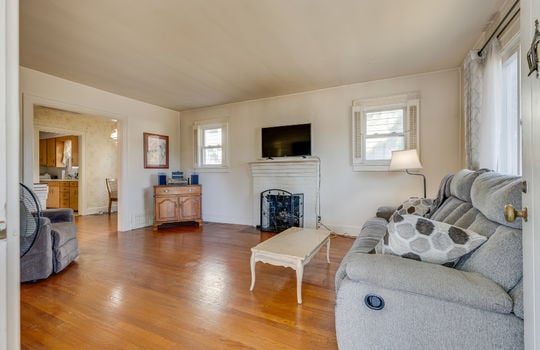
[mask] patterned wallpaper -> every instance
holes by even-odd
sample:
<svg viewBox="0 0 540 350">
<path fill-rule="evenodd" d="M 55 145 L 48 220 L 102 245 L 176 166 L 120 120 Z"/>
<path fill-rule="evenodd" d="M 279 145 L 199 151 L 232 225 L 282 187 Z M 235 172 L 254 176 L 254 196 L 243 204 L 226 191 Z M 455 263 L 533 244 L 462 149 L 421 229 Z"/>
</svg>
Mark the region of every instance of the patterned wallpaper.
<svg viewBox="0 0 540 350">
<path fill-rule="evenodd" d="M 117 122 L 106 118 L 87 115 L 39 106 L 34 107 L 34 126 L 40 128 L 44 127 L 61 130 L 78 134 L 83 134 L 85 137 L 85 144 L 80 149 L 85 155 L 85 164 L 80 164 L 79 171 L 79 178 L 84 171 L 86 179 L 86 188 L 80 189 L 86 193 L 86 204 L 83 213 L 96 213 L 101 210 L 106 209 L 108 205 L 108 196 L 105 183 L 105 177 L 116 177 L 117 171 L 117 145 L 115 141 L 110 138 L 111 133 L 116 126 Z M 81 154 L 79 157 L 81 161 Z"/>
</svg>

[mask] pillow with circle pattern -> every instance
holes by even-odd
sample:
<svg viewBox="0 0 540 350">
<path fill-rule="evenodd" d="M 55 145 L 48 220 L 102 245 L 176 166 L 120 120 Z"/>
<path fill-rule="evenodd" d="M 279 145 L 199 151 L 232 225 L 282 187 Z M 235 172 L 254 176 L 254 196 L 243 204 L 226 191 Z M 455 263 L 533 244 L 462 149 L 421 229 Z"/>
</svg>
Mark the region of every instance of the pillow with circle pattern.
<svg viewBox="0 0 540 350">
<path fill-rule="evenodd" d="M 409 214 L 413 215 L 424 216 L 429 213 L 431 207 L 433 203 L 433 199 L 421 198 L 415 197 L 411 197 L 405 201 L 399 206 L 397 208 L 398 213 L 402 215 Z"/>
<path fill-rule="evenodd" d="M 388 253 L 404 257 L 427 262 L 439 264 L 451 264 L 456 262 L 459 258 L 475 249 L 485 242 L 487 238 L 477 233 L 445 223 L 432 220 L 415 215 L 402 215 L 395 211 L 388 225 L 388 233 L 384 238 L 382 253 Z"/>
</svg>

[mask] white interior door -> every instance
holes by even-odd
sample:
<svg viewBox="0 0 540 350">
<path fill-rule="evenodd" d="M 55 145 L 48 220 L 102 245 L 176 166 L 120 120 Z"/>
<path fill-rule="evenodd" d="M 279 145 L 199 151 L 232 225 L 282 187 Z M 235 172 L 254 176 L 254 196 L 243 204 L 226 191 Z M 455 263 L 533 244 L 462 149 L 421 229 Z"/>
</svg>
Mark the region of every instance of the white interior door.
<svg viewBox="0 0 540 350">
<path fill-rule="evenodd" d="M 540 205 L 533 205 L 540 202 L 540 179 L 535 181 L 535 176 L 540 176 L 540 81 L 535 72 L 528 77 L 529 69 L 527 62 L 527 52 L 531 46 L 535 30 L 534 19 L 540 19 L 540 0 L 522 0 L 521 5 L 520 30 L 521 40 L 522 60 L 521 67 L 522 97 L 521 101 L 523 140 L 523 177 L 527 184 L 527 192 L 523 194 L 523 206 L 528 208 L 529 220 L 523 227 L 524 280 L 525 324 L 525 349 L 540 349 L 540 230 L 536 226 L 536 219 L 540 214 Z"/>
<path fill-rule="evenodd" d="M 19 129 L 20 121 L 18 91 L 19 59 L 18 52 L 19 46 L 18 39 L 18 0 L 0 0 L 0 350 L 20 348 L 20 311 L 19 234 L 19 151 Z"/>
</svg>

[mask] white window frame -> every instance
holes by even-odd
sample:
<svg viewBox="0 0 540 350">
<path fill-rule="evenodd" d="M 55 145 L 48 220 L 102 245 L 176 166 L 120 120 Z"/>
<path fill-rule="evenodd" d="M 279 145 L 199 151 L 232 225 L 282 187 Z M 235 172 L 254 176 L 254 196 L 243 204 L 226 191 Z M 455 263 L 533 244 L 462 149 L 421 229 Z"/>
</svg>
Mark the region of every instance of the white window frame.
<svg viewBox="0 0 540 350">
<path fill-rule="evenodd" d="M 420 140 L 419 136 L 420 128 L 420 101 L 418 92 L 406 94 L 366 100 L 357 100 L 353 101 L 352 112 L 352 165 L 353 171 L 388 171 L 388 167 L 390 163 L 390 159 L 384 160 L 369 160 L 365 159 L 366 142 L 367 138 L 365 134 L 366 126 L 366 113 L 377 111 L 381 111 L 399 109 L 404 109 L 405 112 L 403 117 L 405 144 L 405 149 L 416 149 L 420 155 Z M 413 131 L 410 127 L 411 123 L 417 125 Z"/>
<path fill-rule="evenodd" d="M 212 120 L 196 121 L 193 126 L 194 134 L 194 169 L 199 172 L 220 172 L 229 170 L 229 124 L 228 119 L 216 119 Z M 205 130 L 210 129 L 216 129 L 218 128 L 222 129 L 222 142 L 221 146 L 222 152 L 222 164 L 203 164 L 203 149 L 205 148 L 203 144 L 204 137 L 203 135 Z"/>
</svg>

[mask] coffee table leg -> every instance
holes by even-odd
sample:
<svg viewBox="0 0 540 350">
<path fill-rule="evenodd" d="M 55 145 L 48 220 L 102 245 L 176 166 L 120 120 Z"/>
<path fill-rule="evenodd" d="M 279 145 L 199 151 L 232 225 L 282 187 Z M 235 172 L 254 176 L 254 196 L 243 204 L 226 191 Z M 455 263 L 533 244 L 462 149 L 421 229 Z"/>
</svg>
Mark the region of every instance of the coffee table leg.
<svg viewBox="0 0 540 350">
<path fill-rule="evenodd" d="M 303 265 L 300 261 L 300 263 L 298 263 L 296 268 L 297 284 L 297 300 L 298 304 L 302 304 L 302 289 L 303 269 Z"/>
<path fill-rule="evenodd" d="M 252 279 L 250 289 L 250 291 L 253 291 L 255 283 L 255 263 L 256 265 L 255 257 L 255 253 L 252 252 L 251 259 L 250 258 L 251 271 L 251 275 Z"/>
<path fill-rule="evenodd" d="M 330 249 L 330 241 L 329 237 L 327 243 L 326 252 L 327 262 L 330 263 L 329 255 Z"/>
</svg>

